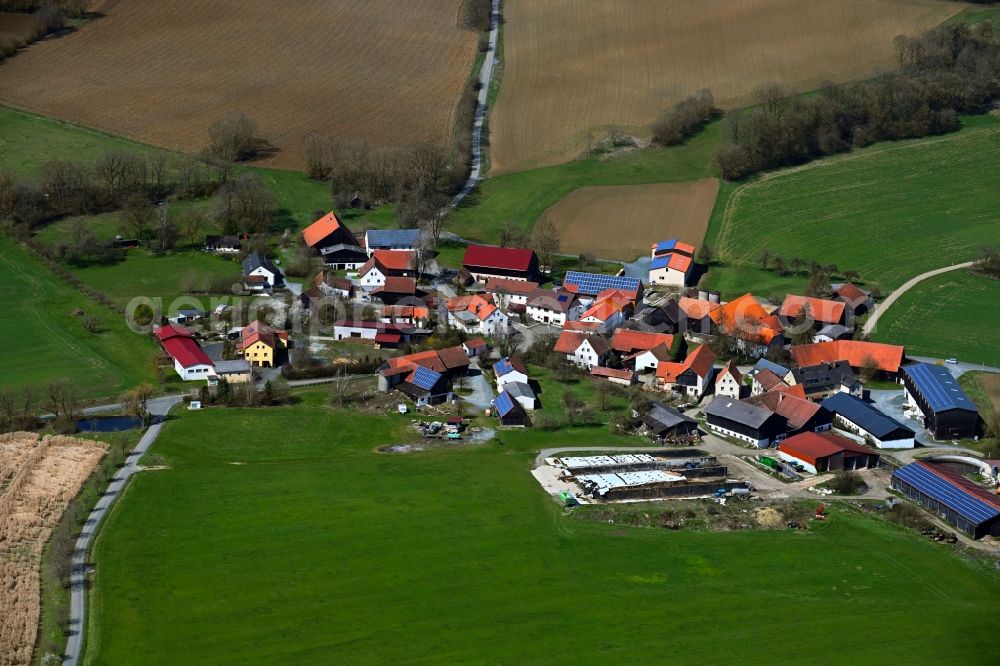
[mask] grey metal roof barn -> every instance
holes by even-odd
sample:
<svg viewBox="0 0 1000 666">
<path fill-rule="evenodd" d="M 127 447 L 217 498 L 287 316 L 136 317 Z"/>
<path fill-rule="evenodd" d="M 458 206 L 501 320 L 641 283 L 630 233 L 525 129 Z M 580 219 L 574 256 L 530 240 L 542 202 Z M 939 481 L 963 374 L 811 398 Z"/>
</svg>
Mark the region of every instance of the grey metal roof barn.
<svg viewBox="0 0 1000 666">
<path fill-rule="evenodd" d="M 910 437 L 914 436 L 914 431 L 890 416 L 886 415 L 870 404 L 855 396 L 843 392 L 832 395 L 821 402 L 822 406 L 837 415 L 855 424 L 879 439 L 883 439 L 893 434 L 904 435 Z"/>
</svg>

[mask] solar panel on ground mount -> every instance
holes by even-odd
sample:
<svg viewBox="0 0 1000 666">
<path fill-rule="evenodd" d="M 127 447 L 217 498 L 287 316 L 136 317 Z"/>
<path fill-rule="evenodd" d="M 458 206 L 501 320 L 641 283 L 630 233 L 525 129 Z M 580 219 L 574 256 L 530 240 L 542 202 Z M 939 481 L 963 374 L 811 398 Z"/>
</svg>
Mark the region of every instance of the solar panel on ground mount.
<svg viewBox="0 0 1000 666">
<path fill-rule="evenodd" d="M 894 476 L 913 486 L 923 493 L 947 506 L 964 517 L 976 523 L 980 523 L 1000 515 L 1000 509 L 991 505 L 985 501 L 950 483 L 922 465 L 915 462 L 898 469 L 894 472 Z"/>
<path fill-rule="evenodd" d="M 441 377 L 439 373 L 423 366 L 418 366 L 414 373 L 414 377 L 411 383 L 420 388 L 426 390 L 431 390 Z"/>
</svg>

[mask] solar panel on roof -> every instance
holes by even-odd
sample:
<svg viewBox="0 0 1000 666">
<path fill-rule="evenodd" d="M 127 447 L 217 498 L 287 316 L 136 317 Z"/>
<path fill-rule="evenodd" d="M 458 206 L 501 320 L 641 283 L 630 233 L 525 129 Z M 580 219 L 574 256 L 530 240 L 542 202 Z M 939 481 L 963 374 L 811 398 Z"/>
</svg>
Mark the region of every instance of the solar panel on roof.
<svg viewBox="0 0 1000 666">
<path fill-rule="evenodd" d="M 494 364 L 494 368 L 495 372 L 499 375 L 504 375 L 509 373 L 513 371 L 513 368 L 508 358 L 504 358 Z"/>
<path fill-rule="evenodd" d="M 586 273 L 574 271 L 568 271 L 564 279 L 564 285 L 575 285 L 579 287 L 579 293 L 594 296 L 607 289 L 614 289 L 629 292 L 633 292 L 638 290 L 640 283 L 638 279 L 624 276 L 616 276 Z"/>
<path fill-rule="evenodd" d="M 420 388 L 426 390 L 431 390 L 441 377 L 439 373 L 423 366 L 418 366 L 415 371 L 413 379 L 411 383 Z"/>
<path fill-rule="evenodd" d="M 914 462 L 896 470 L 893 475 L 916 488 L 923 493 L 947 506 L 964 517 L 976 523 L 980 523 L 1000 515 L 1000 510 L 957 486 L 950 483 L 922 465 Z"/>
<path fill-rule="evenodd" d="M 958 385 L 957 381 L 945 367 L 921 363 L 904 368 L 904 372 L 910 377 L 914 384 L 935 412 L 956 408 L 977 411 L 976 407 Z"/>
<path fill-rule="evenodd" d="M 498 413 L 502 416 L 506 416 L 514 408 L 512 399 L 507 392 L 501 392 L 496 399 L 494 403 Z"/>
</svg>

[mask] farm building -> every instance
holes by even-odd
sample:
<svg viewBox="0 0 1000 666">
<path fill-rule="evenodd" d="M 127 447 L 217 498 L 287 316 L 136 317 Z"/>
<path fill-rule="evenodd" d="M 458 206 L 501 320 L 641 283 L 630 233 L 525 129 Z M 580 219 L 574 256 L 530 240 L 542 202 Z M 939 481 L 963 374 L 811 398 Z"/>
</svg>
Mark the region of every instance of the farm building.
<svg viewBox="0 0 1000 666">
<path fill-rule="evenodd" d="M 515 358 L 506 357 L 494 363 L 493 369 L 496 379 L 498 391 L 503 391 L 506 384 L 515 382 L 522 383 L 528 383 L 528 378 L 527 369 L 521 361 Z"/>
<path fill-rule="evenodd" d="M 617 384 L 625 386 L 630 386 L 636 383 L 637 378 L 634 371 L 625 369 L 618 369 L 596 366 L 590 369 L 590 375 Z"/>
<path fill-rule="evenodd" d="M 656 368 L 657 385 L 662 390 L 671 391 L 700 399 L 712 384 L 715 370 L 714 366 L 715 355 L 707 345 L 701 345 L 689 354 L 683 362 L 660 362 Z"/>
<path fill-rule="evenodd" d="M 430 310 L 427 306 L 415 305 L 385 305 L 382 309 L 379 318 L 381 322 L 403 324 L 417 328 L 425 326 L 429 322 L 430 316 Z"/>
<path fill-rule="evenodd" d="M 694 266 L 695 246 L 674 239 L 653 244 L 651 251 L 651 261 L 649 269 L 649 284 L 665 286 L 684 287 L 689 283 Z"/>
<path fill-rule="evenodd" d="M 687 316 L 675 299 L 670 299 L 666 302 L 656 306 L 646 305 L 637 310 L 632 319 L 623 325 L 627 328 L 632 328 L 640 330 L 668 334 L 684 333 L 687 329 Z"/>
<path fill-rule="evenodd" d="M 654 333 L 623 328 L 615 330 L 611 340 L 611 348 L 624 357 L 647 351 L 662 345 L 669 349 L 673 343 L 673 335 L 665 333 Z"/>
<path fill-rule="evenodd" d="M 846 326 L 839 324 L 830 324 L 824 326 L 817 331 L 813 337 L 812 343 L 831 342 L 844 339 L 850 339 L 853 333 L 852 329 Z"/>
<path fill-rule="evenodd" d="M 330 212 L 311 224 L 302 231 L 303 238 L 307 246 L 321 254 L 326 265 L 336 270 L 353 270 L 364 264 L 368 258 L 367 252 L 361 247 L 353 234 L 336 216 L 334 212 Z"/>
<path fill-rule="evenodd" d="M 908 404 L 920 410 L 924 417 L 924 425 L 936 440 L 971 438 L 977 434 L 979 417 L 977 408 L 960 387 L 957 381 L 945 367 L 921 363 L 903 368 L 903 379 Z"/>
<path fill-rule="evenodd" d="M 792 346 L 789 351 L 797 365 L 804 367 L 844 360 L 846 360 L 855 371 L 869 366 L 888 378 L 897 378 L 906 351 L 902 346 L 871 342 L 847 340 L 839 340 L 834 342 L 826 342 Z"/>
<path fill-rule="evenodd" d="M 359 270 L 359 284 L 363 287 L 376 287 L 383 286 L 389 277 L 406 277 L 413 278 L 417 277 L 416 262 L 416 256 L 414 252 L 397 250 L 376 250 L 371 257 L 362 266 Z"/>
<path fill-rule="evenodd" d="M 893 488 L 975 539 L 987 535 L 1000 536 L 1000 500 L 986 489 L 961 476 L 939 465 L 918 460 L 893 471 L 891 482 Z"/>
<path fill-rule="evenodd" d="M 780 310 L 780 315 L 787 321 L 799 321 L 803 319 L 811 320 L 815 328 L 821 328 L 826 325 L 841 324 L 845 323 L 845 306 L 844 302 L 788 294 L 785 299 Z"/>
<path fill-rule="evenodd" d="M 652 348 L 644 351 L 641 351 L 629 356 L 623 357 L 623 362 L 634 363 L 635 370 L 642 373 L 655 372 L 661 363 L 666 363 L 671 361 L 671 355 L 670 350 L 666 345 L 662 343 Z"/>
<path fill-rule="evenodd" d="M 412 330 L 410 326 L 389 323 L 352 320 L 339 320 L 334 323 L 334 336 L 336 340 L 369 340 L 381 345 L 394 346 L 410 341 Z"/>
<path fill-rule="evenodd" d="M 841 284 L 832 284 L 833 295 L 833 299 L 844 303 L 848 314 L 853 317 L 862 315 L 871 310 L 874 306 L 874 300 L 870 292 L 862 289 L 849 282 Z"/>
<path fill-rule="evenodd" d="M 448 325 L 470 334 L 493 335 L 499 332 L 506 332 L 509 327 L 508 317 L 494 304 L 489 294 L 483 295 L 475 294 L 451 298 L 446 301 L 446 307 L 448 315 Z"/>
<path fill-rule="evenodd" d="M 597 296 L 590 306 L 579 315 L 579 322 L 586 324 L 592 324 L 596 326 L 595 330 L 603 334 L 607 334 L 618 328 L 621 324 L 634 310 L 635 303 L 626 293 L 615 290 L 606 290 Z"/>
<path fill-rule="evenodd" d="M 754 375 L 764 370 L 769 370 L 782 379 L 790 373 L 790 368 L 781 365 L 764 358 L 760 358 L 755 364 L 749 374 Z"/>
<path fill-rule="evenodd" d="M 721 304 L 715 301 L 691 298 L 682 296 L 677 302 L 680 309 L 684 314 L 684 325 L 679 331 L 693 335 L 709 335 L 712 330 L 712 322 L 711 313 L 720 308 Z"/>
<path fill-rule="evenodd" d="M 160 344 L 168 356 L 172 359 L 175 370 L 183 381 L 192 381 L 202 379 L 207 380 L 213 373 L 213 362 L 202 349 L 190 331 L 182 326 L 171 324 L 166 324 L 155 329 L 155 334 Z"/>
<path fill-rule="evenodd" d="M 284 287 L 284 276 L 278 267 L 262 252 L 254 251 L 242 260 L 242 266 L 244 287 L 249 290 L 260 291 Z"/>
<path fill-rule="evenodd" d="M 228 383 L 233 384 L 247 383 L 253 380 L 253 371 L 251 365 L 246 360 L 239 359 L 235 360 L 218 361 L 214 363 L 214 379 L 210 379 L 210 383 L 217 383 L 219 379 L 225 379 Z"/>
<path fill-rule="evenodd" d="M 781 348 L 784 344 L 783 323 L 750 292 L 711 311 L 708 315 L 716 327 L 734 338 L 738 347 L 748 354 L 757 357 L 763 356 L 773 349 Z"/>
<path fill-rule="evenodd" d="M 725 397 L 717 397 L 704 408 L 708 427 L 724 435 L 750 443 L 759 448 L 764 448 L 783 437 L 786 431 L 786 422 L 784 417 L 766 408 Z"/>
<path fill-rule="evenodd" d="M 509 381 L 503 385 L 503 392 L 508 394 L 526 411 L 534 411 L 537 406 L 537 398 L 529 383 Z"/>
<path fill-rule="evenodd" d="M 452 398 L 451 381 L 447 375 L 417 364 L 402 381 L 395 385 L 395 389 L 407 397 L 418 407 L 443 403 Z"/>
<path fill-rule="evenodd" d="M 769 369 L 764 369 L 754 374 L 752 379 L 751 390 L 751 395 L 760 395 L 773 390 L 781 386 L 789 386 L 784 380 Z"/>
<path fill-rule="evenodd" d="M 715 394 L 718 396 L 724 396 L 739 399 L 741 395 L 742 385 L 742 375 L 734 362 L 731 359 L 722 369 L 718 374 L 715 381 Z"/>
<path fill-rule="evenodd" d="M 643 428 L 662 442 L 668 438 L 690 435 L 696 433 L 698 429 L 698 422 L 672 407 L 657 401 L 650 401 L 649 410 L 642 416 Z"/>
<path fill-rule="evenodd" d="M 875 446 L 880 449 L 906 449 L 915 447 L 915 432 L 896 420 L 884 414 L 875 407 L 856 396 L 844 393 L 837 393 L 825 399 L 821 404 L 834 415 L 834 427 Z"/>
<path fill-rule="evenodd" d="M 456 346 L 424 351 L 402 356 L 387 359 L 378 369 L 378 387 L 380 391 L 387 392 L 391 390 L 418 367 L 424 367 L 443 375 L 450 380 L 467 375 L 469 360 L 462 347 Z"/>
<path fill-rule="evenodd" d="M 502 425 L 507 426 L 527 426 L 530 422 L 526 412 L 517 400 L 511 396 L 508 392 L 502 391 L 494 401 L 494 409 Z"/>
<path fill-rule="evenodd" d="M 379 301 L 387 305 L 394 305 L 405 299 L 408 304 L 422 303 L 427 293 L 417 287 L 416 279 L 412 277 L 402 277 L 392 276 L 386 278 L 384 284 L 371 291 L 371 298 Z"/>
<path fill-rule="evenodd" d="M 557 353 L 564 354 L 569 362 L 589 370 L 596 366 L 605 364 L 607 357 L 611 350 L 610 346 L 604 338 L 598 335 L 564 330 L 557 340 L 553 350 Z"/>
<path fill-rule="evenodd" d="M 825 472 L 848 471 L 877 467 L 879 462 L 879 454 L 849 439 L 833 433 L 821 433 L 805 432 L 785 439 L 778 446 L 779 457 L 786 462 L 797 463 L 813 474 Z"/>
<path fill-rule="evenodd" d="M 601 293 L 610 290 L 622 292 L 635 303 L 640 302 L 643 296 L 643 286 L 641 281 L 635 278 L 573 271 L 568 271 L 564 277 L 563 288 L 578 294 L 581 300 L 585 302 L 592 301 Z"/>
<path fill-rule="evenodd" d="M 414 251 L 420 247 L 420 229 L 409 229 L 367 230 L 365 234 L 365 250 L 370 258 L 378 250 L 391 250 Z"/>
<path fill-rule="evenodd" d="M 785 419 L 785 435 L 792 435 L 802 432 L 822 432 L 832 429 L 832 414 L 819 404 L 801 397 L 778 391 L 771 391 L 764 394 L 746 399 L 746 402 L 772 411 Z"/>
<path fill-rule="evenodd" d="M 820 400 L 836 393 L 843 392 L 858 396 L 862 393 L 863 387 L 848 362 L 842 360 L 829 363 L 821 363 L 816 365 L 796 368 L 790 374 L 790 385 L 801 385 L 809 399 Z"/>
<path fill-rule="evenodd" d="M 529 281 L 536 281 L 539 274 L 538 269 L 538 259 L 534 251 L 530 249 L 503 248 L 494 246 L 476 245 L 468 245 L 463 260 L 463 271 L 475 281 L 486 281 L 490 278 L 505 278 Z"/>
</svg>

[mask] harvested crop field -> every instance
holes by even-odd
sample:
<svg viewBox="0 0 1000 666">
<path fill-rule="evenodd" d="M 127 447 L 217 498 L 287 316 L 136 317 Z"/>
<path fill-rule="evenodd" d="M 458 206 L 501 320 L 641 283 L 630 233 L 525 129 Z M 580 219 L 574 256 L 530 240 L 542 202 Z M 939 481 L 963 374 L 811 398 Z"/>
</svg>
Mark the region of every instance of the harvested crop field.
<svg viewBox="0 0 1000 666">
<path fill-rule="evenodd" d="M 106 451 L 100 444 L 89 440 L 55 436 L 40 439 L 37 434 L 20 432 L 0 435 L 0 582 L 0 648 L 0 666 L 30 664 L 39 621 L 39 566 L 42 553 L 49 536 L 69 502 L 77 493 Z"/>
<path fill-rule="evenodd" d="M 675 238 L 697 245 L 702 242 L 719 188 L 718 179 L 711 178 L 696 181 L 645 185 L 585 187 L 575 190 L 542 214 L 551 221 L 559 233 L 562 252 L 574 254 L 589 252 L 598 257 L 631 261 L 649 252 L 650 245 L 660 240 Z"/>
<path fill-rule="evenodd" d="M 936 0 L 688 0 L 506 0 L 505 9 L 503 84 L 491 120 L 491 162 L 494 172 L 518 171 L 571 160 L 613 125 L 642 133 L 661 111 L 702 88 L 711 88 L 719 105 L 728 108 L 746 105 L 755 87 L 775 80 L 795 90 L 812 90 L 825 80 L 843 81 L 865 77 L 892 62 L 894 36 L 916 33 L 942 22 L 963 9 L 963 4 Z"/>
<path fill-rule="evenodd" d="M 290 168 L 304 167 L 303 138 L 312 132 L 347 137 L 364 137 L 377 144 L 396 145 L 433 141 L 449 145 L 458 98 L 471 69 L 477 42 L 476 34 L 458 27 L 459 0 L 407 2 L 392 0 L 334 0 L 296 4 L 294 11 L 264 0 L 167 0 L 152 2 L 105 0 L 92 8 L 103 15 L 70 36 L 37 44 L 4 63 L 0 84 L 0 102 L 165 147 L 192 152 L 207 144 L 207 127 L 231 111 L 243 111 L 258 121 L 262 133 L 281 150 L 263 163 Z"/>
</svg>

